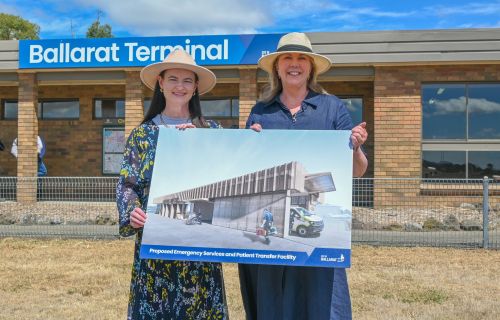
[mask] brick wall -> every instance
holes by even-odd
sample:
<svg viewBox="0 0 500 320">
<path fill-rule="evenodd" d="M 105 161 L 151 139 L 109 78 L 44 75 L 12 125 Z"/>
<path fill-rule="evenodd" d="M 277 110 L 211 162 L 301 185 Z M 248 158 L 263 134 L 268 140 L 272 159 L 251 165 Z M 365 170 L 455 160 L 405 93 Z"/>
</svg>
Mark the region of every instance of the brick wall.
<svg viewBox="0 0 500 320">
<path fill-rule="evenodd" d="M 2 152 L 0 152 L 0 176 L 16 176 L 17 172 L 17 161 L 10 153 L 11 146 L 13 141 L 17 136 L 17 120 L 2 120 L 3 118 L 3 101 L 7 99 L 10 100 L 18 100 L 18 87 L 12 86 L 8 86 L 4 87 L 0 86 L 0 101 L 2 105 L 0 105 L 0 110 L 2 113 L 0 116 L 0 139 L 4 144 L 6 149 Z"/>
<path fill-rule="evenodd" d="M 238 97 L 239 95 L 239 87 L 240 87 L 238 83 L 220 83 L 222 84 L 217 84 L 211 91 L 202 96 L 202 99 L 214 99 L 230 97 Z"/>
<path fill-rule="evenodd" d="M 31 73 L 21 73 L 18 77 L 19 81 L 18 94 L 19 99 L 18 104 L 18 124 L 17 147 L 17 174 L 20 179 L 17 184 L 17 201 L 21 203 L 32 203 L 36 202 L 36 197 L 37 183 L 33 178 L 37 176 L 37 133 L 38 129 L 37 108 L 37 97 L 38 93 L 36 75 Z"/>
<path fill-rule="evenodd" d="M 341 96 L 362 96 L 364 103 L 364 118 L 368 124 L 369 139 L 365 147 L 370 161 L 369 172 L 364 176 L 387 177 L 419 177 L 421 162 L 421 117 L 420 88 L 422 82 L 481 81 L 500 81 L 500 65 L 487 65 L 469 66 L 456 66 L 377 67 L 375 82 L 327 82 L 321 83 L 329 92 Z M 80 120 L 38 120 L 39 134 L 47 141 L 47 152 L 45 160 L 50 176 L 100 176 L 102 165 L 102 134 L 103 120 L 93 120 L 93 98 L 125 98 L 125 85 L 63 85 L 59 86 L 42 86 L 38 88 L 38 99 L 63 98 L 80 99 Z M 240 96 L 240 112 L 239 125 L 243 128 L 251 108 L 257 99 L 257 93 L 263 84 L 256 84 L 256 69 L 240 69 L 241 83 L 219 84 L 204 98 L 215 98 L 231 96 Z M 143 86 L 138 85 L 137 73 L 130 73 L 128 82 L 135 98 L 134 124 L 141 120 L 138 91 L 145 97 L 150 97 L 152 92 Z M 0 120 L 0 138 L 9 150 L 13 139 L 17 136 L 17 121 Z M 0 153 L 0 175 L 15 176 L 17 172 L 16 160 L 6 151 Z M 0 87 L 0 99 L 18 99 L 18 87 Z"/>
<path fill-rule="evenodd" d="M 39 127 L 40 135 L 46 140 L 47 149 L 44 161 L 47 167 L 50 176 L 102 176 L 102 136 L 103 120 L 93 118 L 93 104 L 95 98 L 125 98 L 124 86 L 118 85 L 101 85 L 97 86 L 47 86 L 39 88 L 39 99 L 61 98 L 80 99 L 80 120 L 39 120 Z"/>
<path fill-rule="evenodd" d="M 140 72 L 136 71 L 130 71 L 126 72 L 125 99 L 125 136 L 128 137 L 132 129 L 140 124 L 144 117 L 144 112 L 142 96 L 143 92 L 143 86 L 140 77 Z"/>
<path fill-rule="evenodd" d="M 500 81 L 500 65 L 455 65 L 453 66 L 422 66 L 400 67 L 377 67 L 375 72 L 374 93 L 374 144 L 375 148 L 374 159 L 374 176 L 378 178 L 390 177 L 419 178 L 421 174 L 421 133 L 422 127 L 421 84 L 428 82 L 447 82 Z M 412 188 L 405 188 L 404 192 L 395 187 L 379 187 L 375 184 L 375 206 L 383 205 L 388 206 L 395 205 L 403 201 L 423 201 L 420 197 L 420 185 L 416 179 Z"/>
<path fill-rule="evenodd" d="M 420 149 L 421 117 L 419 69 L 398 67 L 384 68 L 376 68 L 376 74 L 374 86 L 374 111 L 375 117 L 374 121 L 375 133 L 374 142 L 375 146 L 375 177 L 420 177 Z"/>
<path fill-rule="evenodd" d="M 18 101 L 18 125 L 17 144 L 18 148 L 17 167 L 18 176 L 23 177 L 36 177 L 37 173 L 37 133 L 38 129 L 37 108 L 37 99 L 38 92 L 36 78 L 35 74 L 25 73 L 19 74 Z"/>
<path fill-rule="evenodd" d="M 476 66 L 429 66 L 407 67 L 380 67 L 376 69 L 374 96 L 375 130 L 375 177 L 420 177 L 421 167 L 421 84 L 427 82 L 500 81 L 500 65 L 480 65 Z"/>
<path fill-rule="evenodd" d="M 240 102 L 240 106 L 239 127 L 244 128 L 249 114 L 250 114 L 251 109 L 255 104 L 257 100 L 258 96 L 257 83 L 257 69 L 240 69 L 240 83 L 239 90 Z"/>
<path fill-rule="evenodd" d="M 49 176 L 102 176 L 102 136 L 103 120 L 93 119 L 93 99 L 98 98 L 125 98 L 125 86 L 118 85 L 94 86 L 72 85 L 64 86 L 39 86 L 38 91 L 38 99 L 80 99 L 80 120 L 38 120 L 39 135 L 45 140 L 47 147 L 45 161 Z M 10 148 L 12 141 L 17 135 L 17 121 L 0 120 L 0 139 Z M 0 154 L 1 175 L 16 176 L 16 160 L 5 151 Z M 14 93 L 11 87 L 1 87 L 0 92 L 0 99 L 17 99 L 17 87 Z"/>
</svg>

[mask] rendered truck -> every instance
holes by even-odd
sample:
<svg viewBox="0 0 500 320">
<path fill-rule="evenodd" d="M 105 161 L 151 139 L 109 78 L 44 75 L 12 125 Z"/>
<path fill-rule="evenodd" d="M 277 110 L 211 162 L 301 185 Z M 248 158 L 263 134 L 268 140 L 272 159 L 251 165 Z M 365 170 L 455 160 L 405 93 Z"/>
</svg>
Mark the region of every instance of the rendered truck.
<svg viewBox="0 0 500 320">
<path fill-rule="evenodd" d="M 296 206 L 290 208 L 290 232 L 296 232 L 299 236 L 303 236 L 303 237 L 319 233 L 323 231 L 324 225 L 323 218 L 301 207 L 294 207 Z"/>
</svg>

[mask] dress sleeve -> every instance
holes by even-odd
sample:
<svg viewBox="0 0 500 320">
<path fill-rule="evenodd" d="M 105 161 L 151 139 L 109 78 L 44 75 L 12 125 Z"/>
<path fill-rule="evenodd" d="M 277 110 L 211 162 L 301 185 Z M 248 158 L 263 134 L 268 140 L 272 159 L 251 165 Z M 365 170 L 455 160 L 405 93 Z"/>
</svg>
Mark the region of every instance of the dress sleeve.
<svg viewBox="0 0 500 320">
<path fill-rule="evenodd" d="M 249 117 L 248 117 L 245 127 L 247 129 L 251 128 L 249 127 L 254 124 L 253 113 L 250 113 Z"/>
<path fill-rule="evenodd" d="M 121 236 L 130 236 L 135 234 L 138 231 L 130 225 L 130 213 L 137 207 L 141 207 L 141 203 L 138 191 L 140 187 L 139 179 L 141 167 L 141 156 L 138 147 L 138 143 L 136 139 L 136 128 L 131 133 L 126 144 L 120 175 L 116 190 L 116 194 L 119 217 L 119 232 Z"/>
<path fill-rule="evenodd" d="M 248 118 L 247 119 L 245 127 L 247 129 L 249 129 L 252 125 L 256 123 L 261 124 L 260 122 L 260 118 L 262 113 L 261 108 L 261 104 L 260 102 L 255 105 L 252 108 Z"/>
<path fill-rule="evenodd" d="M 333 130 L 351 130 L 353 127 L 353 125 L 351 117 L 347 108 L 341 100 L 338 100 L 338 107 L 337 116 L 335 120 L 334 126 Z"/>
</svg>

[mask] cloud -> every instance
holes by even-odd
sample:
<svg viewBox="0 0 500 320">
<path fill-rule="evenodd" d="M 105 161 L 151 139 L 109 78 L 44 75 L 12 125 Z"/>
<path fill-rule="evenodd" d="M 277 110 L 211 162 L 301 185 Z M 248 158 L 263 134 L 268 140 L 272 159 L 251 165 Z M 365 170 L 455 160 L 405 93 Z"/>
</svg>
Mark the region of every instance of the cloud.
<svg viewBox="0 0 500 320">
<path fill-rule="evenodd" d="M 480 2 L 482 3 L 475 2 L 459 6 L 442 5 L 432 6 L 425 8 L 425 12 L 426 11 L 435 15 L 441 16 L 460 15 L 496 15 L 500 14 L 500 1 L 495 1 L 488 3 Z"/>
<path fill-rule="evenodd" d="M 474 98 L 470 98 L 468 104 L 469 108 L 469 112 L 477 112 L 490 114 L 493 113 L 499 113 L 500 115 L 500 103 L 498 102 L 490 101 L 486 99 L 482 98 L 480 99 Z"/>
<path fill-rule="evenodd" d="M 493 22 L 487 23 L 489 22 L 468 23 L 456 26 L 459 28 L 500 28 L 500 21 L 496 21 L 498 22 Z"/>
<path fill-rule="evenodd" d="M 466 109 L 466 103 L 468 104 L 469 112 L 474 112 L 490 114 L 493 113 L 500 113 L 500 103 L 482 98 L 469 98 L 468 102 L 466 102 L 466 98 L 462 96 L 463 97 L 446 100 L 437 100 L 430 99 L 429 104 L 433 105 L 435 109 L 432 114 L 426 114 L 425 117 L 447 115 L 455 113 L 464 113 Z"/>
<path fill-rule="evenodd" d="M 382 10 L 372 7 L 359 7 L 357 8 L 352 5 L 345 6 L 329 1 L 301 1 L 287 2 L 289 1 L 271 1 L 273 16 L 279 21 L 284 20 L 301 24 L 308 23 L 316 27 L 313 29 L 323 29 L 324 25 L 331 28 L 332 23 L 345 22 L 349 24 L 344 25 L 340 28 L 347 29 L 358 29 L 363 26 L 366 26 L 368 19 L 389 18 L 401 18 L 416 15 L 417 11 L 392 11 Z"/>
<path fill-rule="evenodd" d="M 14 7 L 14 6 L 1 3 L 0 4 L 0 13 L 2 13 L 14 15 L 20 15 L 18 8 Z"/>
<path fill-rule="evenodd" d="M 338 31 L 404 29 L 475 27 L 500 27 L 500 0 L 487 3 L 472 2 L 464 5 L 443 4 L 429 6 L 407 3 L 396 5 L 389 5 L 383 2 L 366 1 L 361 4 L 344 0 L 215 0 L 211 1 L 201 0 L 176 1 L 168 0 L 111 0 L 107 1 L 93 0 L 47 0 L 37 4 L 31 1 L 19 0 L 8 4 L 0 4 L 0 11 L 19 15 L 40 25 L 42 38 L 67 37 L 73 34 L 80 37 L 85 35 L 86 30 L 96 18 L 98 10 L 102 11 L 101 22 L 111 24 L 114 35 L 121 36 L 150 36 L 206 34 L 238 34 L 268 32 L 311 31 Z"/>
<path fill-rule="evenodd" d="M 272 18 L 263 0 L 252 1 L 248 0 L 240 1 L 217 0 L 211 1 L 198 0 L 184 1 L 178 1 L 166 0 L 162 1 L 142 0 L 111 0 L 107 1 L 90 0 L 86 1 L 78 1 L 84 6 L 92 6 L 97 7 L 104 12 L 112 27 L 118 25 L 135 35 L 178 35 L 201 34 L 240 33 L 255 33 L 257 27 L 271 24 Z"/>
<path fill-rule="evenodd" d="M 389 11 L 382 11 L 375 8 L 368 7 L 366 8 L 352 8 L 346 9 L 343 16 L 348 17 L 354 17 L 359 18 L 363 17 L 384 18 L 401 18 L 415 15 L 418 12 L 414 11 L 401 12 Z"/>
<path fill-rule="evenodd" d="M 431 114 L 426 114 L 427 117 L 432 116 L 437 116 L 450 114 L 455 113 L 464 113 L 466 109 L 466 98 L 463 96 L 459 98 L 455 98 L 447 100 L 435 100 L 431 99 L 428 104 L 434 105 L 435 111 Z"/>
<path fill-rule="evenodd" d="M 386 11 L 370 7 L 353 8 L 351 5 L 345 6 L 325 0 L 301 0 L 295 1 L 273 0 L 242 0 L 238 1 L 222 0 L 207 1 L 201 0 L 194 0 L 181 2 L 168 0 L 161 1 L 147 0 L 112 0 L 104 2 L 97 0 L 72 0 L 87 8 L 98 8 L 103 11 L 115 31 L 118 28 L 126 30 L 131 34 L 143 36 L 205 34 L 233 34 L 258 33 L 269 28 L 274 32 L 281 31 L 301 30 L 308 31 L 329 30 L 323 26 L 332 27 L 332 22 L 344 21 L 350 26 L 356 25 L 360 27 L 367 18 L 391 18 L 395 19 L 417 14 L 413 11 Z"/>
</svg>

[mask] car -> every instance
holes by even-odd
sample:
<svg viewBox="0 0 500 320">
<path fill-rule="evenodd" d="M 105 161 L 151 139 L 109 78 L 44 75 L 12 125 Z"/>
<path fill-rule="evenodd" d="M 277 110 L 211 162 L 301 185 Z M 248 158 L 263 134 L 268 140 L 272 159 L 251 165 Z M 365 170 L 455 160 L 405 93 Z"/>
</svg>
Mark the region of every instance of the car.
<svg viewBox="0 0 500 320">
<path fill-rule="evenodd" d="M 296 232 L 300 236 L 304 237 L 309 236 L 314 234 L 318 234 L 323 231 L 324 227 L 324 223 L 323 218 L 311 212 L 304 208 L 300 207 L 291 207 L 290 212 L 290 224 L 289 233 Z"/>
</svg>

